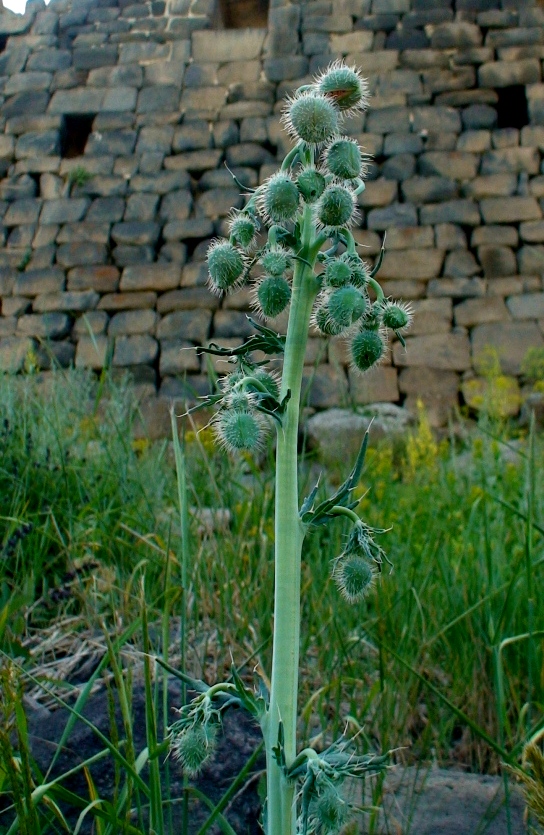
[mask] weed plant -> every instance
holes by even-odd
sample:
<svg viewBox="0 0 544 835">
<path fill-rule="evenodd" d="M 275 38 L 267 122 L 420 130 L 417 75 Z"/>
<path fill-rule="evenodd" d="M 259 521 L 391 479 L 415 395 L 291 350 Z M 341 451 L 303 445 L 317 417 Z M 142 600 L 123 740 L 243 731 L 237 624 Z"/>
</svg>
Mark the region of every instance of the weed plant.
<svg viewBox="0 0 544 835">
<path fill-rule="evenodd" d="M 343 728 L 343 719 L 362 729 L 360 746 L 398 749 L 395 758 L 402 762 L 432 762 L 496 774 L 502 762 L 517 762 L 526 741 L 537 736 L 543 724 L 542 662 L 543 532 L 544 444 L 529 435 L 508 439 L 507 424 L 483 425 L 463 442 L 436 444 L 423 417 L 407 442 L 370 448 L 359 491 L 368 524 L 390 521 L 389 552 L 395 567 L 391 580 L 380 584 L 365 605 L 365 615 L 339 604 L 330 576 L 330 553 L 337 553 L 345 534 L 341 522 L 309 540 L 303 555 L 302 667 L 299 733 L 304 742 L 326 746 Z M 179 634 L 165 623 L 180 624 L 181 546 L 174 461 L 170 443 L 131 442 L 129 430 L 139 414 L 125 387 L 105 378 L 99 387 L 87 374 L 60 373 L 46 384 L 41 377 L 2 378 L 0 386 L 1 459 L 0 582 L 2 593 L 0 619 L 4 676 L 2 687 L 1 809 L 14 801 L 14 789 L 5 776 L 25 748 L 21 709 L 23 691 L 50 708 L 61 698 L 80 711 L 94 686 L 106 676 L 114 690 L 126 687 L 127 713 L 118 733 L 122 749 L 131 727 L 131 669 L 135 680 L 143 676 L 142 604 L 148 614 L 151 651 L 177 668 L 181 661 Z M 266 590 L 272 578 L 273 500 L 272 449 L 256 464 L 250 455 L 237 461 L 215 450 L 209 430 L 185 437 L 192 562 L 187 591 L 187 666 L 209 681 L 228 675 L 231 652 L 237 666 L 269 666 L 271 646 L 271 602 Z M 65 831 L 38 793 L 34 801 L 41 832 Z M 89 688 L 73 692 L 74 671 L 94 658 Z M 27 765 L 28 797 L 44 782 L 29 757 Z M 164 770 L 166 722 L 160 720 L 157 731 L 158 758 Z M 156 675 L 149 672 L 157 714 L 163 716 Z M 302 469 L 308 486 L 316 467 L 310 456 Z M 529 592 L 535 602 L 529 641 Z M 75 808 L 77 798 L 66 796 L 56 802 Z M 231 516 L 212 514 L 209 509 L 229 508 Z M 118 761 L 119 774 L 130 776 L 126 763 Z M 118 803 L 118 814 L 125 820 L 127 803 Z M 107 807 L 97 804 L 87 814 L 88 818 Z M 104 757 L 115 760 L 116 752 L 104 748 Z M 93 799 L 82 797 L 79 814 Z M 243 605 L 250 592 L 254 606 Z"/>
</svg>

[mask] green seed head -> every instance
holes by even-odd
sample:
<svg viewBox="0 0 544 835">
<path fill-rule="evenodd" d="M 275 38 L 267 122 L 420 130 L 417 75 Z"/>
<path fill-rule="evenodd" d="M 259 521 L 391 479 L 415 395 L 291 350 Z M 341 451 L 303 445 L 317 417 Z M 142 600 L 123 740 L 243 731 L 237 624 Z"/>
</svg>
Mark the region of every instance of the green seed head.
<svg viewBox="0 0 544 835">
<path fill-rule="evenodd" d="M 330 318 L 339 326 L 343 328 L 349 327 L 363 315 L 367 306 L 367 302 L 365 298 L 358 289 L 351 285 L 336 289 L 331 295 L 328 300 L 328 307 Z"/>
<path fill-rule="evenodd" d="M 351 352 L 354 365 L 361 371 L 366 371 L 381 360 L 385 352 L 385 346 L 384 341 L 379 331 L 363 328 L 354 338 L 351 345 Z"/>
<path fill-rule="evenodd" d="M 335 322 L 331 317 L 327 303 L 321 305 L 315 310 L 313 318 L 315 326 L 317 327 L 320 332 L 327 336 L 336 336 L 342 333 L 344 327 Z"/>
<path fill-rule="evenodd" d="M 411 321 L 411 310 L 409 306 L 397 303 L 387 302 L 382 307 L 381 317 L 384 326 L 396 331 L 404 329 L 408 327 Z"/>
<path fill-rule="evenodd" d="M 279 392 L 280 390 L 279 383 L 275 376 L 261 367 L 254 369 L 252 374 L 267 390 L 272 397 L 276 399 L 279 397 Z"/>
<path fill-rule="evenodd" d="M 229 229 L 233 242 L 245 250 L 249 249 L 254 244 L 257 227 L 255 220 L 249 214 L 243 213 L 237 213 L 232 216 L 229 225 Z"/>
<path fill-rule="evenodd" d="M 217 726 L 210 723 L 204 724 L 200 723 L 186 728 L 178 735 L 173 736 L 171 743 L 171 750 L 175 759 L 179 760 L 184 770 L 189 777 L 197 776 L 213 753 L 216 744 Z"/>
<path fill-rule="evenodd" d="M 244 272 L 244 261 L 242 255 L 239 250 L 228 241 L 221 240 L 217 240 L 210 245 L 207 255 L 210 284 L 212 291 L 217 292 L 226 292 L 234 287 L 241 278 Z"/>
<path fill-rule="evenodd" d="M 341 256 L 341 260 L 350 266 L 350 282 L 355 286 L 361 289 L 365 288 L 367 286 L 370 275 L 367 267 L 364 261 L 355 253 L 350 253 L 346 252 Z"/>
<path fill-rule="evenodd" d="M 338 228 L 352 224 L 355 219 L 356 213 L 356 205 L 353 191 L 341 185 L 335 184 L 331 184 L 325 190 L 316 205 L 316 213 L 319 223 L 324 227 L 330 229 Z"/>
<path fill-rule="evenodd" d="M 340 592 L 349 603 L 353 603 L 361 601 L 369 591 L 373 583 L 376 571 L 372 564 L 363 558 L 355 556 L 347 558 L 340 558 L 336 564 L 333 571 L 333 575 Z"/>
<path fill-rule="evenodd" d="M 255 407 L 255 396 L 251 393 L 241 388 L 235 388 L 227 394 L 224 400 L 225 407 L 232 412 L 249 412 Z"/>
<path fill-rule="evenodd" d="M 326 284 L 331 287 L 342 287 L 350 282 L 351 274 L 351 270 L 349 264 L 339 258 L 332 258 L 326 262 L 324 274 L 324 279 Z"/>
<path fill-rule="evenodd" d="M 259 263 L 269 275 L 276 276 L 281 276 L 291 265 L 291 257 L 289 252 L 285 249 L 279 246 L 273 246 L 259 258 Z"/>
<path fill-rule="evenodd" d="M 314 810 L 315 816 L 323 832 L 330 833 L 334 833 L 339 831 L 347 821 L 349 814 L 349 806 L 343 799 L 335 787 L 331 785 L 326 788 L 316 799 L 314 805 Z"/>
<path fill-rule="evenodd" d="M 317 87 L 320 92 L 330 98 L 341 111 L 350 113 L 367 108 L 368 102 L 368 86 L 366 80 L 353 68 L 348 67 L 341 61 L 333 63 L 329 68 L 325 70 L 317 80 Z"/>
<path fill-rule="evenodd" d="M 273 175 L 268 181 L 260 204 L 263 214 L 274 223 L 281 223 L 288 222 L 294 219 L 298 211 L 300 195 L 296 185 L 288 174 L 280 171 Z"/>
<path fill-rule="evenodd" d="M 286 308 L 289 303 L 291 296 L 291 289 L 289 283 L 281 276 L 276 276 L 272 275 L 264 278 L 257 287 L 257 298 L 262 311 L 265 317 L 272 318 L 278 315 Z"/>
<path fill-rule="evenodd" d="M 324 176 L 319 172 L 312 168 L 308 168 L 301 171 L 297 178 L 297 186 L 305 203 L 312 204 L 319 198 L 325 189 L 326 183 Z"/>
<path fill-rule="evenodd" d="M 249 411 L 233 411 L 224 408 L 214 419 L 214 428 L 221 444 L 230 452 L 243 451 L 259 451 L 262 447 L 264 436 L 264 426 L 261 415 L 257 412 Z"/>
<path fill-rule="evenodd" d="M 351 180 L 361 176 L 362 162 L 360 147 L 356 141 L 343 137 L 333 141 L 328 147 L 325 153 L 325 162 L 327 167 L 332 174 L 338 178 Z"/>
<path fill-rule="evenodd" d="M 295 96 L 289 102 L 283 118 L 288 131 L 295 140 L 301 139 L 309 145 L 317 145 L 325 142 L 336 133 L 338 125 L 338 112 L 333 102 L 327 97 L 315 91 L 307 91 Z"/>
</svg>

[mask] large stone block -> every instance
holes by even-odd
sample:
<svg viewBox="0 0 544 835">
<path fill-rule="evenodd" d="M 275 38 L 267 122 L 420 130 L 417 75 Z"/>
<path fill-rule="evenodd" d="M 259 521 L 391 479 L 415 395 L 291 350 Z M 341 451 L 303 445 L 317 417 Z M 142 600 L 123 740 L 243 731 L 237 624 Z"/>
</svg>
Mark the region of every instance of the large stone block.
<svg viewBox="0 0 544 835">
<path fill-rule="evenodd" d="M 408 204 L 394 203 L 385 208 L 374 209 L 368 212 L 367 223 L 369 229 L 382 230 L 386 229 L 391 226 L 417 226 L 417 211 L 414 206 Z"/>
<path fill-rule="evenodd" d="M 125 244 L 139 246 L 148 244 L 155 245 L 160 235 L 160 228 L 159 224 L 151 222 L 130 221 L 114 224 L 111 231 L 111 236 L 117 244 Z"/>
<path fill-rule="evenodd" d="M 36 91 L 34 92 L 25 92 L 17 94 L 7 99 L 2 108 L 2 114 L 6 119 L 31 113 L 38 114 L 44 114 L 48 106 L 50 97 L 48 91 Z"/>
<path fill-rule="evenodd" d="M 69 198 L 68 197 L 49 200 L 45 200 L 42 206 L 40 217 L 40 224 L 53 224 L 74 223 L 82 220 L 85 215 L 90 204 L 90 199 L 85 197 L 79 198 Z"/>
<path fill-rule="evenodd" d="M 503 197 L 513 195 L 517 191 L 518 179 L 516 175 L 512 173 L 499 173 L 485 176 L 479 176 L 467 183 L 463 183 L 463 194 L 467 197 L 471 197 L 477 199 L 492 197 Z"/>
<path fill-rule="evenodd" d="M 335 55 L 346 55 L 349 53 L 360 53 L 369 52 L 372 48 L 374 38 L 374 34 L 370 31 L 359 30 L 355 32 L 349 32 L 345 34 L 331 34 L 330 39 L 330 52 Z"/>
<path fill-rule="evenodd" d="M 480 362 L 484 359 L 490 348 L 497 352 L 503 373 L 508 374 L 519 375 L 522 361 L 531 347 L 544 347 L 544 339 L 536 322 L 511 321 L 498 324 L 482 324 L 475 327 L 471 334 L 472 352 L 474 365 L 477 370 Z"/>
<path fill-rule="evenodd" d="M 149 291 L 147 292 L 107 293 L 101 299 L 98 305 L 99 309 L 108 311 L 129 310 L 148 308 L 154 308 L 157 300 L 157 293 Z"/>
<path fill-rule="evenodd" d="M 406 338 L 406 350 L 398 343 L 393 344 L 393 358 L 396 366 L 423 367 L 453 371 L 463 371 L 471 368 L 470 344 L 466 333 L 453 332 L 448 334 L 434 334 L 410 337 Z"/>
<path fill-rule="evenodd" d="M 483 323 L 508 321 L 511 318 L 502 298 L 498 297 L 485 298 L 477 298 L 467 299 L 461 302 L 454 307 L 455 325 L 470 328 Z"/>
<path fill-rule="evenodd" d="M 154 310 L 146 309 L 140 309 L 136 310 L 118 312 L 111 318 L 108 328 L 108 336 L 130 335 L 154 332 L 158 316 Z"/>
<path fill-rule="evenodd" d="M 409 329 L 410 336 L 416 336 L 439 333 L 447 333 L 451 330 L 452 322 L 452 302 L 450 298 L 430 298 L 414 300 L 410 303 L 413 313 L 413 318 Z"/>
<path fill-rule="evenodd" d="M 473 254 L 466 249 L 459 249 L 451 252 L 447 256 L 444 268 L 444 275 L 454 277 L 462 277 L 474 275 L 482 271 Z"/>
<path fill-rule="evenodd" d="M 465 48 L 473 46 L 479 46 L 482 42 L 482 34 L 479 26 L 475 24 L 466 22 L 448 22 L 432 27 L 431 42 L 432 49 Z"/>
<path fill-rule="evenodd" d="M 516 271 L 516 259 L 513 250 L 508 247 L 502 246 L 481 246 L 478 250 L 478 257 L 483 268 L 484 274 L 488 277 L 504 276 L 513 275 Z"/>
<path fill-rule="evenodd" d="M 475 177 L 478 169 L 479 159 L 477 155 L 465 152 L 453 151 L 448 153 L 434 152 L 429 152 L 422 154 L 419 160 L 418 167 L 419 172 L 424 175 L 436 175 L 452 179 L 461 180 L 469 180 Z"/>
<path fill-rule="evenodd" d="M 481 297 L 485 295 L 486 291 L 486 281 L 480 278 L 475 276 L 473 277 L 447 277 L 432 279 L 427 286 L 427 293 L 429 297 L 448 297 L 452 298 Z"/>
<path fill-rule="evenodd" d="M 483 64 L 478 71 L 478 82 L 480 87 L 491 87 L 491 88 L 530 84 L 541 81 L 540 62 L 536 59 L 529 58 L 524 60 L 514 61 L 498 61 Z"/>
<path fill-rule="evenodd" d="M 67 90 L 58 90 L 54 92 L 47 112 L 55 114 L 74 113 L 90 114 L 97 113 L 101 109 L 105 94 L 105 90 L 96 88 L 86 87 L 75 88 Z"/>
<path fill-rule="evenodd" d="M 194 31 L 192 38 L 192 56 L 194 61 L 203 63 L 210 61 L 222 63 L 232 61 L 234 56 L 238 61 L 256 59 L 261 56 L 265 38 L 265 31 L 256 29 L 239 29 L 233 30 L 223 29 L 225 30 Z"/>
<path fill-rule="evenodd" d="M 348 370 L 350 396 L 353 402 L 362 405 L 379 402 L 397 402 L 399 398 L 399 393 L 397 377 L 397 369 L 389 366 L 377 366 L 364 375 L 353 369 Z"/>
<path fill-rule="evenodd" d="M 446 201 L 440 204 L 424 206 L 420 209 L 420 222 L 424 225 L 429 224 L 454 223 L 469 226 L 476 226 L 480 225 L 480 213 L 477 204 L 470 200 L 459 199 L 459 200 Z"/>
<path fill-rule="evenodd" d="M 179 287 L 181 274 L 180 267 L 175 264 L 152 264 L 148 265 L 137 265 L 129 266 L 124 268 L 120 284 L 120 292 L 149 290 L 158 291 L 170 290 Z"/>
<path fill-rule="evenodd" d="M 444 258 L 444 252 L 436 249 L 415 249 L 413 250 L 400 250 L 386 251 L 385 259 L 380 270 L 380 279 L 400 278 L 405 279 L 418 279 L 423 280 L 433 278 L 439 275 Z"/>
<path fill-rule="evenodd" d="M 483 175 L 513 172 L 515 173 L 526 172 L 530 175 L 539 174 L 540 156 L 537 148 L 521 147 L 513 147 L 495 150 L 485 153 L 482 158 L 480 173 Z"/>
<path fill-rule="evenodd" d="M 6 96 L 33 91 L 48 90 L 52 81 L 52 74 L 49 72 L 27 71 L 20 73 L 16 73 L 10 76 L 4 87 L 4 92 Z"/>
<path fill-rule="evenodd" d="M 17 159 L 40 156 L 57 155 L 60 153 L 60 134 L 58 130 L 51 130 L 43 132 L 29 132 L 20 136 L 15 147 L 15 155 Z M 4 149 L 2 149 L 2 157 L 6 156 Z M 5 137 L 13 142 L 11 138 Z"/>
<path fill-rule="evenodd" d="M 404 181 L 401 187 L 404 197 L 408 202 L 417 204 L 442 202 L 456 198 L 459 193 L 459 187 L 455 181 L 441 176 L 416 176 Z"/>
<path fill-rule="evenodd" d="M 174 112 L 178 110 L 180 98 L 180 91 L 178 85 L 154 85 L 149 87 L 145 87 L 138 93 L 137 108 L 137 113 Z"/>
<path fill-rule="evenodd" d="M 115 345 L 113 357 L 113 365 L 123 367 L 138 365 L 146 365 L 153 364 L 158 356 L 159 346 L 156 340 L 152 337 L 146 334 L 138 334 L 129 336 L 120 336 L 115 339 Z"/>
<path fill-rule="evenodd" d="M 200 372 L 200 360 L 193 345 L 189 342 L 179 339 L 167 339 L 160 342 L 160 356 L 159 369 L 161 377 L 168 375 L 175 375 L 189 373 L 196 373 Z"/>
<path fill-rule="evenodd" d="M 89 137 L 85 150 L 86 155 L 102 155 L 125 156 L 132 154 L 136 141 L 136 131 L 129 129 L 118 129 L 120 130 L 94 131 Z"/>
<path fill-rule="evenodd" d="M 532 197 L 509 196 L 507 200 L 500 198 L 487 198 L 481 200 L 480 205 L 483 218 L 486 223 L 512 223 L 530 220 L 540 219 L 542 216 L 542 212 L 536 199 Z"/>
<path fill-rule="evenodd" d="M 162 318 L 157 328 L 157 335 L 159 339 L 179 339 L 195 343 L 199 345 L 204 345 L 207 341 L 212 318 L 211 311 L 200 309 L 194 311 L 182 310 L 178 310 L 168 314 Z"/>
<path fill-rule="evenodd" d="M 185 220 L 190 216 L 192 205 L 192 196 L 190 190 L 179 190 L 170 193 L 163 197 L 160 207 L 160 218 L 166 221 L 181 220 Z"/>
<path fill-rule="evenodd" d="M 32 308 L 35 313 L 43 313 L 56 311 L 67 312 L 82 312 L 94 309 L 98 303 L 100 297 L 98 293 L 92 290 L 85 290 L 83 291 L 74 291 L 55 293 L 47 293 L 40 295 L 34 300 Z"/>
<path fill-rule="evenodd" d="M 147 176 L 137 175 L 131 178 L 130 187 L 133 192 L 149 192 L 162 195 L 174 190 L 186 188 L 190 185 L 190 177 L 186 170 L 170 170 L 163 171 L 153 176 Z"/>
<path fill-rule="evenodd" d="M 31 270 L 17 275 L 13 285 L 13 294 L 19 296 L 36 296 L 43 293 L 56 293 L 60 292 L 64 289 L 65 279 L 63 271 L 57 268 L 46 268 L 48 269 Z"/>
<path fill-rule="evenodd" d="M 506 303 L 509 311 L 514 319 L 540 319 L 544 320 L 544 293 L 528 293 L 517 296 L 513 296 L 508 299 Z"/>
<path fill-rule="evenodd" d="M 91 335 L 83 335 L 78 339 L 75 358 L 75 366 L 78 368 L 90 368 L 96 370 L 101 370 L 106 364 L 110 346 L 111 344 L 107 337 L 102 334 Z"/>
<path fill-rule="evenodd" d="M 54 312 L 40 314 L 25 314 L 19 317 L 17 327 L 19 333 L 28 336 L 47 338 L 61 338 L 67 335 L 70 331 L 72 322 L 70 317 L 66 313 Z"/>
<path fill-rule="evenodd" d="M 425 227 L 401 227 L 397 228 L 393 227 L 388 230 L 386 243 L 388 251 L 395 250 L 411 249 L 432 248 L 434 245 L 434 236 L 432 227 L 427 226 Z"/>
<path fill-rule="evenodd" d="M 105 245 L 90 243 L 72 243 L 60 245 L 57 251 L 57 263 L 66 268 L 78 266 L 85 266 L 105 263 L 107 258 L 107 253 Z"/>
<path fill-rule="evenodd" d="M 13 226 L 34 224 L 37 222 L 41 206 L 41 200 L 32 198 L 15 199 L 10 205 L 2 221 L 4 226 L 9 227 Z"/>
<path fill-rule="evenodd" d="M 517 256 L 518 260 L 519 272 L 522 275 L 544 275 L 544 245 L 524 245 L 518 252 Z"/>
<path fill-rule="evenodd" d="M 67 285 L 69 291 L 94 290 L 100 293 L 111 293 L 117 291 L 119 284 L 119 271 L 117 267 L 109 265 L 92 267 L 75 267 L 68 272 Z"/>
<path fill-rule="evenodd" d="M 27 357 L 34 349 L 34 343 L 32 339 L 28 338 L 9 337 L 5 339 L 0 339 L 0 371 L 12 374 L 19 372 L 23 369 Z"/>
</svg>

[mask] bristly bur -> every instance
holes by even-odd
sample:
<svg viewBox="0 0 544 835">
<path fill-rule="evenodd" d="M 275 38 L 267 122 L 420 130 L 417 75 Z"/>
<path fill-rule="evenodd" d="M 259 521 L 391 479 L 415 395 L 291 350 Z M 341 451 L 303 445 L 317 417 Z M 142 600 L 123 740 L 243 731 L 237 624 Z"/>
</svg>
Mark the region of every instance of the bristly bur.
<svg viewBox="0 0 544 835">
<path fill-rule="evenodd" d="M 344 336 L 349 344 L 353 367 L 364 372 L 379 363 L 386 353 L 388 331 L 393 331 L 400 340 L 411 319 L 410 307 L 386 298 L 376 276 L 383 259 L 383 248 L 373 268 L 360 257 L 352 229 L 359 219 L 358 197 L 364 189 L 368 158 L 354 139 L 342 133 L 345 118 L 368 107 L 368 88 L 357 70 L 336 61 L 310 84 L 300 88 L 285 104 L 282 121 L 295 143 L 276 172 L 250 194 L 243 209 L 231 213 L 228 224 L 229 240 L 214 240 L 208 251 L 209 285 L 216 294 L 232 293 L 252 280 L 252 304 L 262 320 L 270 320 L 289 309 L 286 337 L 254 321 L 256 332 L 243 345 L 230 350 L 212 345 L 200 350 L 232 359 L 233 371 L 222 380 L 219 391 L 201 403 L 218 408 L 213 423 L 217 438 L 231 452 L 260 449 L 269 430 L 277 430 L 276 467 L 274 631 L 270 693 L 261 682 L 257 695 L 233 673 L 233 680 L 208 687 L 202 682 L 193 682 L 200 695 L 181 710 L 181 719 L 172 726 L 172 746 L 188 770 L 196 771 L 209 758 L 223 711 L 233 704 L 246 708 L 261 725 L 267 757 L 267 796 L 265 826 L 267 835 L 338 831 L 352 810 L 340 791 L 344 778 L 375 773 L 385 767 L 385 757 L 358 756 L 353 745 L 343 738 L 321 754 L 310 748 L 297 754 L 296 741 L 298 674 L 300 637 L 300 586 L 301 550 L 306 533 L 341 516 L 351 525 L 343 553 L 332 560 L 332 576 L 347 602 L 358 604 L 369 594 L 387 558 L 374 537 L 385 532 L 371 529 L 355 513 L 358 502 L 353 495 L 363 466 L 367 436 L 352 472 L 333 496 L 317 503 L 317 486 L 299 508 L 297 443 L 304 358 L 310 325 L 326 336 Z M 281 379 L 254 358 L 257 349 L 267 355 L 284 355 Z M 195 741 L 202 742 L 202 763 L 195 754 Z M 259 236 L 266 229 L 265 243 Z"/>
</svg>

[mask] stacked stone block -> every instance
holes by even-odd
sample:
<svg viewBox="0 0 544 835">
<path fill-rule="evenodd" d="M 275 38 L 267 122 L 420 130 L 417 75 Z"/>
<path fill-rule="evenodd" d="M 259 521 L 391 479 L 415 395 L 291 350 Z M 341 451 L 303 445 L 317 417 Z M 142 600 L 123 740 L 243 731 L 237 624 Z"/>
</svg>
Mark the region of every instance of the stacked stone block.
<svg viewBox="0 0 544 835">
<path fill-rule="evenodd" d="M 339 56 L 356 65 L 369 77 L 372 109 L 350 121 L 348 129 L 374 158 L 365 191 L 360 197 L 362 224 L 355 234 L 369 261 L 377 257 L 385 235 L 387 253 L 381 273 L 386 293 L 412 301 L 415 314 L 406 349 L 394 341 L 383 366 L 363 378 L 352 372 L 343 342 L 311 336 L 306 359 L 310 406 L 321 408 L 352 402 L 392 401 L 412 407 L 423 398 L 435 423 L 441 423 L 480 368 L 487 346 L 497 350 L 505 373 L 518 378 L 527 349 L 544 346 L 544 82 L 544 9 L 526 0 L 315 0 L 301 3 L 271 2 L 268 29 L 217 30 L 214 0 L 73 0 L 55 0 L 46 8 L 40 0 L 31 0 L 23 17 L 3 11 L 0 20 L 0 152 L 0 368 L 16 373 L 29 359 L 46 369 L 54 362 L 98 369 L 107 364 L 130 371 L 136 380 L 166 398 L 196 396 L 208 390 L 207 365 L 191 348 L 204 343 L 236 344 L 251 330 L 249 292 L 218 300 L 206 290 L 205 254 L 210 238 L 223 233 L 229 209 L 244 203 L 228 169 L 250 188 L 273 172 L 289 145 L 278 121 L 283 97 Z"/>
</svg>

